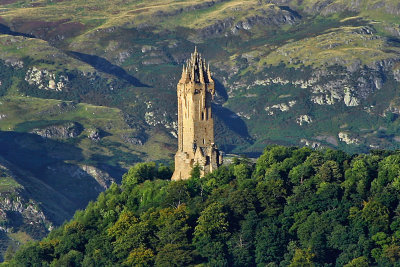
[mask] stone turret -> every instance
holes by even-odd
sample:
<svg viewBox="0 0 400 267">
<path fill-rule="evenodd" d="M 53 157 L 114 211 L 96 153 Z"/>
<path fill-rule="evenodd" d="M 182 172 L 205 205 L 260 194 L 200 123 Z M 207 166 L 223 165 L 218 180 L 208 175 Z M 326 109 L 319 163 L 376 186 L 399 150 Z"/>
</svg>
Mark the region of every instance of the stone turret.
<svg viewBox="0 0 400 267">
<path fill-rule="evenodd" d="M 211 74 L 209 66 L 196 49 L 190 58 L 183 67 L 181 78 L 177 86 L 178 106 L 178 150 L 175 156 L 175 171 L 171 180 L 189 179 L 192 168 L 197 164 L 200 166 L 201 177 L 217 168 L 222 164 L 222 154 L 217 148 L 214 142 L 214 124 L 211 103 L 214 97 L 215 91 L 215 86 Z"/>
</svg>

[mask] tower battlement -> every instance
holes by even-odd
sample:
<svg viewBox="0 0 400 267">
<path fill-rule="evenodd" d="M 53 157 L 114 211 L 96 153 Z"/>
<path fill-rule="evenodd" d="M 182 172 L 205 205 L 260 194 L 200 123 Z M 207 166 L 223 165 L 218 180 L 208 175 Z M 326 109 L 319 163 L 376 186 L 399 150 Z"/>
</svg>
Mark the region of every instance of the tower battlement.
<svg viewBox="0 0 400 267">
<path fill-rule="evenodd" d="M 200 168 L 201 176 L 206 174 L 219 167 L 222 163 L 222 155 L 214 143 L 214 124 L 211 103 L 214 97 L 215 91 L 215 86 L 211 74 L 209 65 L 206 65 L 206 62 L 195 49 L 190 58 L 183 67 L 181 78 L 177 86 L 178 106 L 178 150 L 175 156 L 175 171 L 171 180 L 189 179 L 191 170 L 197 163 Z"/>
<path fill-rule="evenodd" d="M 210 70 L 209 65 L 210 64 L 206 65 L 206 62 L 197 51 L 195 48 L 195 52 L 191 54 L 191 55 L 190 59 L 185 62 L 187 63 L 183 65 L 183 69 L 181 78 L 179 82 L 180 83 L 188 83 L 207 84 L 215 83 L 212 79 Z"/>
</svg>

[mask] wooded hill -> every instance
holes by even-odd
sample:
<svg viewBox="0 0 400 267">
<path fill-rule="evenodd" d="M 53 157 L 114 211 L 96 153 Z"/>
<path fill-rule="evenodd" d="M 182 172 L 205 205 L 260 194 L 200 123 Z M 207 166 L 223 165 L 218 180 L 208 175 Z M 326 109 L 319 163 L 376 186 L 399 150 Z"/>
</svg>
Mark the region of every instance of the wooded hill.
<svg viewBox="0 0 400 267">
<path fill-rule="evenodd" d="M 351 156 L 343 152 L 334 150 L 314 151 L 308 148 L 272 146 L 266 148 L 255 164 L 245 158 L 236 158 L 230 165 L 224 166 L 203 178 L 199 178 L 198 167 L 193 170 L 191 180 L 175 182 L 169 180 L 172 171 L 168 166 L 151 163 L 139 163 L 124 174 L 121 186 L 114 184 L 83 210 L 77 212 L 71 221 L 54 230 L 44 240 L 24 245 L 14 256 L 11 248 L 7 253 L 5 266 L 195 266 L 321 266 L 399 266 L 400 252 L 400 155 L 399 151 L 374 151 L 370 153 Z"/>
</svg>

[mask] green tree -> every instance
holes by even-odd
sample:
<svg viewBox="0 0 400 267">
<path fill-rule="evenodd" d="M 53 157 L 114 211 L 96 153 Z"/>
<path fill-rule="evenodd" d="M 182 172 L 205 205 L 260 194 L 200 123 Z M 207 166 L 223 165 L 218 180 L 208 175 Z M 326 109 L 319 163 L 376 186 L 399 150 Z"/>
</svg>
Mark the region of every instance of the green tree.
<svg viewBox="0 0 400 267">
<path fill-rule="evenodd" d="M 341 181 L 342 177 L 342 174 L 338 163 L 334 161 L 330 160 L 325 162 L 324 162 L 322 166 L 319 168 L 318 173 L 318 178 L 323 181 L 326 182 L 336 182 Z"/>
<path fill-rule="evenodd" d="M 296 249 L 294 256 L 291 263 L 290 263 L 289 267 L 311 267 L 316 265 L 312 261 L 315 256 L 313 253 L 311 253 L 310 249 L 304 250 L 300 249 Z"/>
<path fill-rule="evenodd" d="M 166 244 L 157 254 L 155 261 L 155 266 L 170 267 L 168 266 L 174 267 L 187 266 L 191 264 L 193 260 L 192 255 L 192 251 L 186 246 L 182 246 L 182 244 Z"/>
<path fill-rule="evenodd" d="M 387 208 L 388 207 L 386 207 L 380 203 L 374 200 L 371 200 L 367 202 L 364 202 L 364 206 L 362 210 L 361 216 L 367 224 L 371 233 L 375 234 L 381 231 L 384 232 L 388 230 L 389 226 L 389 212 Z"/>
<path fill-rule="evenodd" d="M 365 267 L 369 266 L 368 259 L 366 257 L 362 256 L 357 258 L 356 258 L 352 260 L 352 261 L 345 265 L 343 266 L 346 267 Z"/>
<path fill-rule="evenodd" d="M 237 165 L 234 165 L 233 169 L 233 173 L 236 178 L 239 188 L 244 188 L 248 183 L 245 182 L 251 179 L 252 169 L 248 164 L 244 163 L 241 163 Z"/>
<path fill-rule="evenodd" d="M 129 252 L 135 249 L 139 249 L 137 253 L 145 251 L 148 244 L 148 238 L 150 231 L 148 223 L 140 220 L 134 216 L 132 212 L 127 211 L 123 213 L 122 212 L 118 220 L 112 227 L 108 229 L 108 234 L 116 240 L 112 242 L 114 250 L 113 251 L 116 257 L 122 260 L 127 257 Z M 147 251 L 145 254 L 147 255 Z"/>
<path fill-rule="evenodd" d="M 314 171 L 311 165 L 307 164 L 301 164 L 291 169 L 289 173 L 289 177 L 291 182 L 295 185 L 303 184 L 303 183 L 306 179 L 311 178 L 314 173 Z"/>
<path fill-rule="evenodd" d="M 285 202 L 286 190 L 284 187 L 284 183 L 282 179 L 271 179 L 267 181 L 262 181 L 258 183 L 256 188 L 257 196 L 259 200 L 260 204 L 264 209 L 264 213 L 269 216 L 273 216 L 277 214 L 283 207 Z"/>
<path fill-rule="evenodd" d="M 272 221 L 258 230 L 256 236 L 256 262 L 258 266 L 261 266 L 271 262 L 280 263 L 278 262 L 282 261 L 286 246 L 286 241 L 287 243 L 285 232 L 282 228 L 276 221 Z"/>
<path fill-rule="evenodd" d="M 157 171 L 156 164 L 153 162 L 146 162 L 144 163 L 139 163 L 129 169 L 127 173 L 123 175 L 122 182 L 123 187 L 128 188 L 126 189 L 131 188 L 137 184 L 144 182 L 146 180 L 152 180 L 156 177 Z"/>
<path fill-rule="evenodd" d="M 75 267 L 82 266 L 83 256 L 84 255 L 80 252 L 75 250 L 71 250 L 67 253 L 62 255 L 59 260 L 52 262 L 51 266 L 55 266 L 54 267 L 58 266 L 62 266 Z"/>
<path fill-rule="evenodd" d="M 137 247 L 139 248 L 134 248 L 129 254 L 129 255 L 125 261 L 123 262 L 123 266 L 129 266 L 142 267 L 153 266 L 154 258 L 154 254 L 152 250 L 147 248 L 141 247 Z"/>
<path fill-rule="evenodd" d="M 167 193 L 164 203 L 171 207 L 178 208 L 179 206 L 184 204 L 189 200 L 190 196 L 189 190 L 186 181 L 182 180 L 183 181 L 174 181 L 170 182 L 166 189 Z"/>
<path fill-rule="evenodd" d="M 218 203 L 212 203 L 202 211 L 194 231 L 194 244 L 198 253 L 202 256 L 208 259 L 210 266 L 227 266 L 228 262 L 226 250 L 226 243 L 229 237 L 229 225 L 227 219 L 227 213 L 223 211 L 223 206 Z"/>
<path fill-rule="evenodd" d="M 42 259 L 43 254 L 41 253 L 43 252 L 39 246 L 38 247 L 36 243 L 27 243 L 24 248 L 25 249 L 18 250 L 15 255 L 15 260 L 11 261 L 10 264 L 12 266 L 19 266 L 34 267 L 38 267 L 44 265 L 45 265 Z"/>
<path fill-rule="evenodd" d="M 180 245 L 183 246 L 187 246 L 189 242 L 188 243 L 187 235 L 190 228 L 188 224 L 189 215 L 187 207 L 184 205 L 180 205 L 176 208 L 169 208 L 163 209 L 159 211 L 159 217 L 156 223 L 159 230 L 157 231 L 156 235 L 159 241 L 160 246 L 164 246 L 170 244 Z"/>
</svg>

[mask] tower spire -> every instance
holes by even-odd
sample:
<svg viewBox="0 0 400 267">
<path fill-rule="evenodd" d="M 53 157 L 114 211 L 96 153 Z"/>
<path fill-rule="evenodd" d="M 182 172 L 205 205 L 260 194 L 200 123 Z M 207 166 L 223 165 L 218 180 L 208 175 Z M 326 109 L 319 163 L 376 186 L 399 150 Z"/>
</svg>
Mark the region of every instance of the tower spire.
<svg viewBox="0 0 400 267">
<path fill-rule="evenodd" d="M 195 46 L 194 51 L 184 65 L 182 71 L 182 77 L 177 86 L 178 104 L 178 150 L 175 156 L 175 170 L 171 180 L 176 180 L 189 179 L 192 167 L 197 164 L 200 166 L 201 177 L 222 165 L 222 154 L 217 148 L 214 143 L 214 124 L 211 104 L 215 93 L 215 86 L 214 82 L 211 78 L 210 67 L 202 57 Z"/>
<path fill-rule="evenodd" d="M 190 58 L 186 61 L 186 72 L 188 73 L 186 79 L 191 81 L 195 83 L 209 83 L 211 79 L 211 76 L 209 72 L 209 65 L 206 64 L 206 61 L 198 51 L 196 45 L 194 51 L 194 52 L 190 54 Z"/>
<path fill-rule="evenodd" d="M 186 80 L 186 73 L 185 66 L 183 63 L 181 78 L 182 81 Z"/>
</svg>

